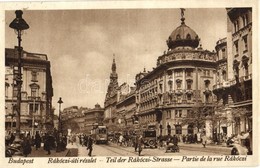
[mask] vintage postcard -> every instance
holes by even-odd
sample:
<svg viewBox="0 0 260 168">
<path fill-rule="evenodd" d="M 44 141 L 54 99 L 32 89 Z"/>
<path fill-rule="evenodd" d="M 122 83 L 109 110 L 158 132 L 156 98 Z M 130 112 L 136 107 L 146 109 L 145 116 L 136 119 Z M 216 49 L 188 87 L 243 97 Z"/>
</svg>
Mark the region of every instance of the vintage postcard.
<svg viewBox="0 0 260 168">
<path fill-rule="evenodd" d="M 183 167 L 232 167 L 259 166 L 259 130 L 257 126 L 259 119 L 257 99 L 258 95 L 258 69 L 259 63 L 258 50 L 258 4 L 256 0 L 245 3 L 241 1 L 208 1 L 123 1 L 49 2 L 1 2 L 1 20 L 0 35 L 2 39 L 1 50 L 1 95 L 0 102 L 2 114 L 0 118 L 1 124 L 1 164 L 5 167 L 64 167 Z"/>
</svg>

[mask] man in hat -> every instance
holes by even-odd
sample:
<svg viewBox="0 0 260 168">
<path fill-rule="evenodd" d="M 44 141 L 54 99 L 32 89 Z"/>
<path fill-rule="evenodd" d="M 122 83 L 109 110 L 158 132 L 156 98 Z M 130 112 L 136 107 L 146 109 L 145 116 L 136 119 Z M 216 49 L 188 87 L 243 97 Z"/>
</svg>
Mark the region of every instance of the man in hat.
<svg viewBox="0 0 260 168">
<path fill-rule="evenodd" d="M 89 156 L 93 155 L 92 154 L 93 148 L 93 142 L 92 133 L 90 136 L 89 134 L 87 146 L 87 150 L 89 150 L 88 155 Z"/>
</svg>

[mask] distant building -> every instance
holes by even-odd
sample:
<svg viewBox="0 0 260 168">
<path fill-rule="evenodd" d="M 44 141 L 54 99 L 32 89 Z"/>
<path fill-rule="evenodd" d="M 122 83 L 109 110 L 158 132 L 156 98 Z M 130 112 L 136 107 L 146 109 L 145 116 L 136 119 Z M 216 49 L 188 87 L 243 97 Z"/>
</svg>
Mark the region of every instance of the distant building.
<svg viewBox="0 0 260 168">
<path fill-rule="evenodd" d="M 115 119 L 117 98 L 118 80 L 118 76 L 116 71 L 116 67 L 115 58 L 113 59 L 112 68 L 112 72 L 110 75 L 110 82 L 108 86 L 106 95 L 104 105 L 104 111 L 105 109 L 104 116 L 104 122 L 103 120 L 104 125 L 108 126 L 108 128 L 113 129 L 113 127 L 116 127 L 116 121 Z"/>
<path fill-rule="evenodd" d="M 130 87 L 128 84 L 124 83 L 119 87 L 118 92 L 118 98 L 116 106 L 116 119 L 115 119 L 118 126 L 119 127 L 114 130 L 123 131 L 133 131 L 133 124 L 134 120 L 133 118 L 136 113 L 136 104 L 135 87 Z"/>
<path fill-rule="evenodd" d="M 95 108 L 91 109 L 87 109 L 83 111 L 84 115 L 84 130 L 83 132 L 87 134 L 89 134 L 94 125 L 103 125 L 104 115 L 104 108 L 100 108 L 102 107 L 98 104 L 97 105 L 96 103 Z"/>
<path fill-rule="evenodd" d="M 218 65 L 217 70 L 218 77 L 217 82 L 214 86 L 213 92 L 217 95 L 218 104 L 225 106 L 224 112 L 229 116 L 229 122 L 221 125 L 219 132 L 225 133 L 229 136 L 232 134 L 237 134 L 243 131 L 253 130 L 252 129 L 252 61 L 252 8 L 227 8 L 227 37 L 220 40 L 216 42 L 217 60 Z"/>
<path fill-rule="evenodd" d="M 77 106 L 73 106 L 65 108 L 64 108 L 60 115 L 61 115 L 61 119 L 63 120 L 67 120 L 71 118 L 75 118 L 77 115 L 81 115 L 79 114 L 79 110 Z"/>
<path fill-rule="evenodd" d="M 52 84 L 51 65 L 48 59 L 46 54 L 31 53 L 23 50 L 22 55 L 22 82 L 23 80 L 21 91 L 21 132 L 32 132 L 32 126 L 35 126 L 33 135 L 36 131 L 42 131 L 44 132 L 53 129 L 53 115 L 52 105 L 53 89 Z M 16 126 L 16 120 L 15 116 L 16 112 L 17 94 L 17 87 L 15 79 L 18 71 L 18 52 L 16 46 L 15 49 L 6 48 L 5 51 L 5 127 L 6 131 L 14 131 Z"/>
</svg>

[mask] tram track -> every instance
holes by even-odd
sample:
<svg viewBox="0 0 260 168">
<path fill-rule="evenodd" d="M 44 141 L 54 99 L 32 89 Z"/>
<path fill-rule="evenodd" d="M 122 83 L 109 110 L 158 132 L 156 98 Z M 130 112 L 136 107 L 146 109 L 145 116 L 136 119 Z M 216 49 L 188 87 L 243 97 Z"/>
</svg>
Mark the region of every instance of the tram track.
<svg viewBox="0 0 260 168">
<path fill-rule="evenodd" d="M 133 152 L 125 149 L 123 147 L 110 145 L 103 145 L 101 146 L 112 152 L 119 154 L 123 156 L 123 154 L 118 152 L 117 150 L 119 150 L 129 153 L 134 154 L 136 156 L 138 156 L 138 153 L 137 152 Z M 150 156 L 152 155 L 146 154 L 146 156 Z M 115 149 L 116 149 L 116 150 L 112 150 Z"/>
</svg>

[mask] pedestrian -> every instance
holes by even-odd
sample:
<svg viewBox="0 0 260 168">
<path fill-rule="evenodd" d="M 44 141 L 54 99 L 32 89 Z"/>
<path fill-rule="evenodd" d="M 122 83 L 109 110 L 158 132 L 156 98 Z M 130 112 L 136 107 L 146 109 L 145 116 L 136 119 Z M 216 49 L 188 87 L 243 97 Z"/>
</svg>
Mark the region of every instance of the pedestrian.
<svg viewBox="0 0 260 168">
<path fill-rule="evenodd" d="M 41 145 L 41 138 L 39 133 L 37 130 L 35 138 L 35 145 L 37 151 L 39 147 L 40 149 Z"/>
<path fill-rule="evenodd" d="M 138 137 L 139 139 L 138 135 L 135 135 L 134 140 L 134 144 L 135 152 L 137 152 L 138 144 Z"/>
<path fill-rule="evenodd" d="M 29 135 L 25 136 L 22 142 L 23 155 L 26 157 L 30 154 L 31 154 L 31 149 L 32 151 L 31 146 L 31 144 L 29 136 L 31 135 L 27 134 Z"/>
<path fill-rule="evenodd" d="M 11 136 L 9 140 L 9 143 L 12 144 L 15 139 L 15 137 L 13 133 L 11 133 Z"/>
<path fill-rule="evenodd" d="M 179 145 L 178 144 L 178 138 L 175 134 L 172 139 L 174 139 L 172 141 L 175 146 Z"/>
<path fill-rule="evenodd" d="M 44 146 L 44 150 L 48 152 L 47 155 L 50 155 L 51 154 L 51 150 L 50 152 L 51 148 L 51 143 L 52 145 L 51 139 L 52 139 L 50 135 L 47 133 L 45 137 Z"/>
<path fill-rule="evenodd" d="M 88 151 L 89 149 L 88 156 L 92 156 L 93 146 L 93 139 L 91 134 L 88 138 L 87 149 Z"/>
<path fill-rule="evenodd" d="M 138 155 L 140 156 L 142 151 L 142 147 L 144 143 L 144 141 L 142 135 L 140 135 L 138 139 Z"/>
<path fill-rule="evenodd" d="M 119 138 L 119 142 L 120 146 L 122 146 L 123 140 L 124 138 L 122 134 L 120 134 Z"/>
<path fill-rule="evenodd" d="M 202 137 L 201 135 L 202 143 L 203 147 L 206 148 L 207 138 L 205 133 L 203 133 Z"/>
</svg>

